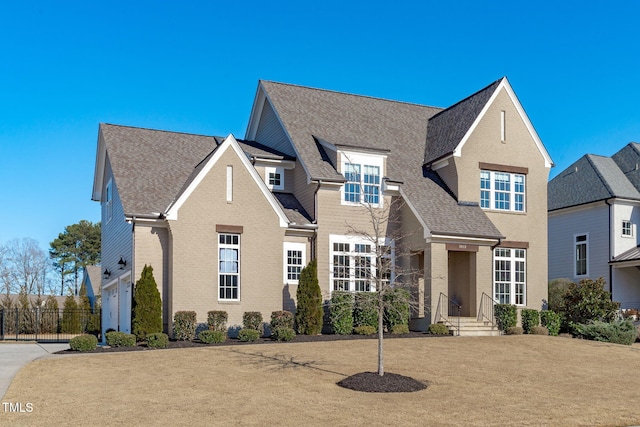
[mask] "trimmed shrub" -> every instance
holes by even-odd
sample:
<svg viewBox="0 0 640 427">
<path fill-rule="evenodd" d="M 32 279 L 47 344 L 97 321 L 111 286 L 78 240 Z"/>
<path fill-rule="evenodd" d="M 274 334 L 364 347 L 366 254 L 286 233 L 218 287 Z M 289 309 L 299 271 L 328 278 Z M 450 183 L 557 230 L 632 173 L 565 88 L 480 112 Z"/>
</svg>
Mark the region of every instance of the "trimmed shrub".
<svg viewBox="0 0 640 427">
<path fill-rule="evenodd" d="M 241 329 L 238 334 L 238 339 L 243 342 L 253 342 L 257 340 L 260 336 L 261 335 L 260 331 L 259 331 L 255 329 L 248 329 L 244 328 L 246 329 Z"/>
<path fill-rule="evenodd" d="M 113 331 L 113 332 L 106 333 L 106 340 L 108 345 L 112 347 L 132 347 L 136 346 L 136 336 L 132 334 L 128 334 L 124 332 Z"/>
<path fill-rule="evenodd" d="M 561 324 L 561 319 L 560 315 L 550 310 L 545 310 L 540 312 L 541 325 L 547 328 L 549 335 L 553 336 L 557 336 L 560 330 Z"/>
<path fill-rule="evenodd" d="M 441 323 L 431 323 L 428 328 L 428 332 L 433 335 L 449 335 L 450 331 L 447 327 L 447 326 Z"/>
<path fill-rule="evenodd" d="M 378 301 L 379 295 L 378 293 L 364 292 L 359 292 L 355 294 L 355 301 L 353 313 L 353 319 L 354 327 L 356 328 L 360 326 L 368 326 L 373 327 L 376 332 L 378 328 Z"/>
<path fill-rule="evenodd" d="M 95 335 L 86 334 L 84 335 L 76 336 L 69 341 L 69 346 L 71 350 L 76 351 L 89 351 L 93 350 L 97 347 L 98 341 Z"/>
<path fill-rule="evenodd" d="M 543 326 L 534 326 L 530 328 L 529 333 L 529 334 L 540 335 L 549 335 L 549 332 L 547 328 Z"/>
<path fill-rule="evenodd" d="M 210 330 L 226 332 L 227 328 L 226 324 L 228 320 L 228 313 L 225 311 L 217 310 L 207 312 L 207 324 Z"/>
<path fill-rule="evenodd" d="M 384 294 L 384 324 L 387 331 L 392 331 L 396 325 L 406 325 L 408 331 L 408 326 L 410 314 L 410 302 L 411 296 L 409 292 L 404 289 L 397 288 L 387 290 Z"/>
<path fill-rule="evenodd" d="M 297 302 L 295 318 L 296 327 L 299 334 L 312 335 L 320 334 L 323 326 L 323 320 L 322 293 L 318 282 L 316 260 L 312 260 L 306 267 L 302 269 L 296 294 Z"/>
<path fill-rule="evenodd" d="M 638 335 L 638 331 L 631 320 L 626 320 L 608 323 L 596 320 L 589 324 L 574 324 L 575 335 L 581 338 L 598 341 L 621 344 L 630 345 L 635 342 Z"/>
<path fill-rule="evenodd" d="M 524 332 L 523 328 L 516 326 L 510 326 L 505 331 L 507 335 L 522 335 Z"/>
<path fill-rule="evenodd" d="M 195 339 L 196 324 L 196 320 L 197 316 L 195 311 L 179 311 L 174 314 L 174 338 L 177 340 L 181 340 L 186 341 Z"/>
<path fill-rule="evenodd" d="M 591 321 L 599 320 L 603 322 L 610 322 L 615 319 L 619 308 L 619 303 L 611 301 L 611 294 L 604 290 L 605 282 L 602 277 L 596 280 L 586 279 L 581 280 L 579 284 L 571 283 L 564 297 L 564 308 L 566 317 L 567 325 L 571 325 L 571 323 L 587 324 Z"/>
<path fill-rule="evenodd" d="M 136 282 L 135 287 L 133 306 L 133 320 L 132 318 L 133 333 L 136 337 L 138 341 L 144 341 L 149 334 L 162 333 L 162 304 L 161 299 L 153 273 L 153 267 L 145 265 L 142 271 L 140 279 Z"/>
<path fill-rule="evenodd" d="M 221 343 L 226 341 L 227 336 L 225 331 L 215 330 L 202 330 L 198 336 L 199 340 L 203 342 L 208 344 L 215 343 Z"/>
<path fill-rule="evenodd" d="M 168 345 L 169 339 L 167 334 L 161 332 L 152 333 L 147 335 L 146 339 L 147 347 L 157 349 L 166 348 Z"/>
<path fill-rule="evenodd" d="M 362 335 L 372 335 L 376 333 L 377 332 L 377 328 L 372 327 L 374 326 L 366 325 L 362 325 L 360 326 L 356 326 L 353 331 L 355 334 Z"/>
<path fill-rule="evenodd" d="M 288 328 L 293 329 L 294 325 L 294 317 L 292 312 L 286 311 L 274 311 L 271 315 L 271 320 L 270 325 L 271 329 L 284 328 Z"/>
<path fill-rule="evenodd" d="M 264 329 L 262 313 L 254 311 L 248 312 L 243 312 L 243 328 L 256 330 L 259 331 L 261 337 L 264 333 Z"/>
<path fill-rule="evenodd" d="M 406 324 L 394 324 L 391 329 L 391 333 L 397 335 L 405 334 L 409 334 L 409 326 Z"/>
<path fill-rule="evenodd" d="M 505 304 L 496 304 L 494 307 L 494 314 L 499 330 L 506 331 L 510 327 L 515 327 L 517 323 L 517 310 L 515 305 Z"/>
<path fill-rule="evenodd" d="M 557 313 L 564 312 L 564 297 L 568 290 L 569 286 L 573 282 L 569 279 L 562 278 L 551 280 L 548 284 L 548 309 Z"/>
<path fill-rule="evenodd" d="M 521 312 L 521 318 L 522 326 L 524 333 L 528 334 L 532 333 L 531 331 L 533 327 L 539 326 L 540 322 L 539 316 L 539 312 L 534 309 L 528 309 L 524 308 Z"/>
<path fill-rule="evenodd" d="M 296 338 L 296 333 L 292 327 L 280 326 L 272 329 L 271 339 L 278 341 L 291 341 Z"/>
<path fill-rule="evenodd" d="M 353 309 L 355 297 L 353 293 L 345 291 L 334 291 L 331 296 L 329 311 L 329 314 L 332 328 L 334 333 L 344 335 L 351 334 L 353 330 Z"/>
</svg>

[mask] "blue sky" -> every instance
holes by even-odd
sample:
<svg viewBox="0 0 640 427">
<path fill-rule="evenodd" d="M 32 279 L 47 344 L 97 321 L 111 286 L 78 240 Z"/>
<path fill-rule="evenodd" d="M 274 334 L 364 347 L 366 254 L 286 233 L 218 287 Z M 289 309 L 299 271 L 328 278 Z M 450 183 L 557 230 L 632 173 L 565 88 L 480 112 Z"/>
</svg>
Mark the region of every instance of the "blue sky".
<svg viewBox="0 0 640 427">
<path fill-rule="evenodd" d="M 636 1 L 539 1 L 535 2 L 463 1 L 378 2 L 374 1 L 212 1 L 4 2 L 0 8 L 0 244 L 21 237 L 36 238 L 44 249 L 65 227 L 82 219 L 99 221 L 100 208 L 91 198 L 98 124 L 103 122 L 211 135 L 244 134 L 259 78 L 429 105 L 446 107 L 506 75 L 556 164 L 552 177 L 585 153 L 611 155 L 627 143 L 640 140 L 640 36 L 637 30 L 640 3 Z"/>
</svg>

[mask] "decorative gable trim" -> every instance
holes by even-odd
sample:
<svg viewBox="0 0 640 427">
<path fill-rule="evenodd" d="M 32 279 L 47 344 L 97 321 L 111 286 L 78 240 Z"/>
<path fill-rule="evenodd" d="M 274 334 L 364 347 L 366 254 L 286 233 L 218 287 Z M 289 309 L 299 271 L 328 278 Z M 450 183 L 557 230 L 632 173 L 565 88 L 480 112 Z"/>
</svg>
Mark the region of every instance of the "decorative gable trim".
<svg viewBox="0 0 640 427">
<path fill-rule="evenodd" d="M 286 228 L 289 222 L 284 212 L 255 169 L 251 164 L 249 160 L 231 133 L 216 150 L 198 174 L 184 191 L 173 204 L 168 207 L 166 211 L 166 218 L 170 220 L 178 220 L 178 211 L 199 185 L 226 151 L 230 149 L 234 150 L 241 162 L 278 216 L 280 221 L 280 227 Z"/>
<path fill-rule="evenodd" d="M 92 200 L 102 202 L 102 192 L 107 158 L 106 147 L 102 133 L 102 129 L 99 128 L 96 156 L 92 196 Z"/>
<path fill-rule="evenodd" d="M 503 88 L 511 100 L 524 123 L 529 133 L 533 139 L 545 162 L 545 167 L 550 168 L 554 165 L 552 160 L 534 128 L 506 77 L 504 77 L 495 90 L 489 100 L 485 105 L 463 138 L 458 144 L 453 153 L 454 157 L 460 157 L 462 149 L 476 128 L 483 119 L 486 113 Z"/>
</svg>

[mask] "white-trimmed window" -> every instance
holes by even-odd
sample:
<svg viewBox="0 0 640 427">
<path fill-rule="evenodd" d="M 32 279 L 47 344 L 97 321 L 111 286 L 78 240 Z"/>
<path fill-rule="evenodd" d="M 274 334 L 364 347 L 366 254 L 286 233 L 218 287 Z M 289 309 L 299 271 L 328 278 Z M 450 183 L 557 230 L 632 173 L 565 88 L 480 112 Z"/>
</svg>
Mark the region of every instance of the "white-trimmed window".
<svg viewBox="0 0 640 427">
<path fill-rule="evenodd" d="M 629 220 L 623 220 L 622 223 L 622 236 L 627 237 L 633 237 L 633 223 Z"/>
<path fill-rule="evenodd" d="M 342 189 L 342 204 L 356 204 L 365 203 L 375 205 L 381 205 L 381 190 L 383 157 L 381 156 L 354 154 L 342 154 L 342 169 L 346 182 Z"/>
<path fill-rule="evenodd" d="M 526 305 L 526 249 L 498 248 L 494 249 L 494 299 L 500 303 L 505 304 Z"/>
<path fill-rule="evenodd" d="M 284 169 L 280 167 L 265 167 L 265 182 L 270 190 L 284 190 Z"/>
<path fill-rule="evenodd" d="M 503 172 L 482 170 L 480 176 L 480 207 L 486 209 L 492 209 L 505 211 L 524 212 L 526 207 L 525 202 L 525 175 Z"/>
<path fill-rule="evenodd" d="M 104 205 L 105 209 L 105 223 L 108 223 L 112 219 L 113 201 L 113 188 L 112 181 L 110 178 L 105 188 L 105 195 L 104 199 L 105 201 Z"/>
<path fill-rule="evenodd" d="M 218 248 L 219 252 L 218 273 L 218 287 L 219 291 L 218 296 L 218 300 L 237 301 L 240 299 L 240 234 L 219 233 Z"/>
<path fill-rule="evenodd" d="M 379 280 L 383 283 L 389 283 L 393 277 L 393 242 L 381 241 L 376 255 L 376 249 L 371 241 L 353 236 L 332 236 L 330 238 L 331 282 L 330 291 L 372 292 L 376 290 L 376 274 L 380 274 Z"/>
<path fill-rule="evenodd" d="M 579 234 L 574 236 L 575 252 L 575 264 L 574 262 L 575 269 L 574 273 L 576 277 L 584 277 L 588 276 L 588 234 Z"/>
<path fill-rule="evenodd" d="M 296 243 L 284 242 L 284 251 L 283 255 L 284 261 L 284 283 L 289 284 L 298 284 L 301 270 L 306 264 L 306 245 L 303 243 Z"/>
</svg>

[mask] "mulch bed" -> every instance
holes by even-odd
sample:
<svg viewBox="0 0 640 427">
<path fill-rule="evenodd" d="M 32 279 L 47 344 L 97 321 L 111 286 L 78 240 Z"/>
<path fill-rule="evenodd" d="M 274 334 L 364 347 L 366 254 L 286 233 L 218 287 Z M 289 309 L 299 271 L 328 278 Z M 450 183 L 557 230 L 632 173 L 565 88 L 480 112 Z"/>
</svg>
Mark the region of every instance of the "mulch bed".
<svg viewBox="0 0 640 427">
<path fill-rule="evenodd" d="M 391 373 L 386 373 L 382 376 L 374 372 L 364 372 L 353 375 L 342 380 L 337 383 L 341 387 L 357 391 L 366 392 L 386 393 L 395 392 L 413 392 L 426 389 L 427 385 L 410 377 Z"/>
</svg>

